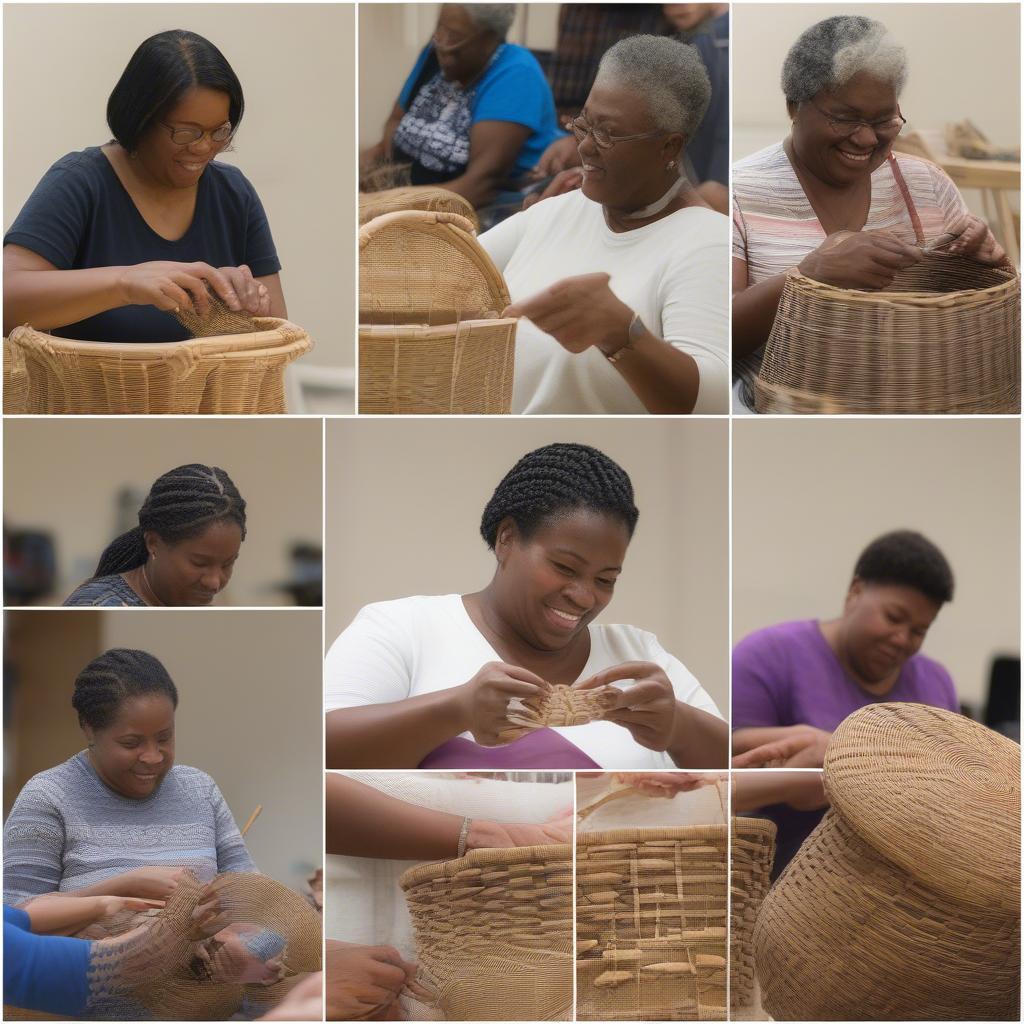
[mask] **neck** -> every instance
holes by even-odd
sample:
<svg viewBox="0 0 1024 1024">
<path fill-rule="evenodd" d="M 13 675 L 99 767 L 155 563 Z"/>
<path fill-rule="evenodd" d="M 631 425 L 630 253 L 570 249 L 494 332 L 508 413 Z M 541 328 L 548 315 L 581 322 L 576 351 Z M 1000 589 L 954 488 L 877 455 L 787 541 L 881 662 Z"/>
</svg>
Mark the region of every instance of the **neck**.
<svg viewBox="0 0 1024 1024">
<path fill-rule="evenodd" d="M 500 39 L 488 47 L 479 68 L 466 78 L 461 78 L 457 80 L 459 86 L 465 89 L 477 81 L 486 69 L 493 55 L 501 44 Z"/>
<path fill-rule="evenodd" d="M 875 696 L 883 696 L 894 687 L 899 678 L 902 666 L 889 676 L 882 680 L 869 680 L 862 676 L 849 656 L 841 619 L 820 624 L 820 631 L 836 657 L 845 674 L 860 688 Z"/>
<path fill-rule="evenodd" d="M 136 588 L 140 595 L 147 604 L 151 606 L 165 606 L 166 603 L 159 597 L 152 585 L 147 570 L 147 563 L 144 563 L 138 567 L 136 580 L 141 585 Z"/>
<path fill-rule="evenodd" d="M 655 222 L 690 205 L 707 205 L 702 202 L 684 177 L 680 175 L 665 184 L 664 189 L 656 199 L 642 206 L 625 208 L 607 205 L 603 207 L 606 223 L 614 232 L 623 232 Z"/>
</svg>

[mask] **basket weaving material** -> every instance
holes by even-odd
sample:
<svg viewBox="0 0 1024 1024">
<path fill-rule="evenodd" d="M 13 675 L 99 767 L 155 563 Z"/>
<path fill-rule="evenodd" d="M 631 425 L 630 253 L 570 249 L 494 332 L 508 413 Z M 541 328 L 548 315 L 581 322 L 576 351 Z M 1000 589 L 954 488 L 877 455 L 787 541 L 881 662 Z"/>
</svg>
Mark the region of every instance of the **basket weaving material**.
<svg viewBox="0 0 1024 1024">
<path fill-rule="evenodd" d="M 968 259 L 938 252 L 925 252 L 920 263 L 899 273 L 891 286 L 883 291 L 853 291 L 813 281 L 794 270 L 789 272 L 755 386 L 755 406 L 760 413 L 837 413 L 896 414 L 1017 413 L 1020 407 L 1020 280 L 1016 272 L 982 265 Z"/>
<path fill-rule="evenodd" d="M 455 860 L 418 866 L 402 874 L 400 881 L 412 918 L 420 970 L 418 980 L 436 994 L 436 1008 L 445 1020 L 568 1020 L 572 1012 L 572 868 L 568 844 L 495 850 L 479 850 Z"/>
<path fill-rule="evenodd" d="M 11 343 L 5 335 L 3 342 L 3 413 L 8 414 L 21 414 L 27 411 L 28 389 L 28 376 L 21 349 Z"/>
<path fill-rule="evenodd" d="M 732 821 L 730 882 L 730 1004 L 733 1010 L 751 1006 L 755 999 L 755 975 L 753 949 L 753 929 L 764 897 L 770 885 L 770 876 L 775 850 L 776 824 L 766 819 L 735 816 Z"/>
<path fill-rule="evenodd" d="M 725 825 L 622 829 L 577 834 L 576 876 L 577 892 L 577 1017 L 582 1020 L 720 1020 L 726 1017 L 727 831 Z"/>
<path fill-rule="evenodd" d="M 499 317 L 510 301 L 505 283 L 496 267 L 474 238 L 471 223 L 455 214 L 406 210 L 377 217 L 360 229 L 359 411 L 365 413 L 509 413 L 511 406 L 516 319 Z"/>
<path fill-rule="evenodd" d="M 952 712 L 918 704 L 873 704 L 846 719 L 834 733 L 825 757 L 825 785 L 833 805 L 764 900 L 754 931 L 755 960 L 764 1008 L 780 1020 L 1019 1020 L 1020 882 L 1020 746 Z"/>
<path fill-rule="evenodd" d="M 602 719 L 607 711 L 614 708 L 621 691 L 613 687 L 600 687 L 595 689 L 577 690 L 565 685 L 554 685 L 547 694 L 537 698 L 520 698 L 521 710 L 510 709 L 506 717 L 515 727 L 504 731 L 498 737 L 503 742 L 509 742 L 539 728 L 576 726 Z"/>
<path fill-rule="evenodd" d="M 430 186 L 410 186 L 374 192 L 364 192 L 359 194 L 359 224 L 364 224 L 379 216 L 397 211 L 416 210 L 457 214 L 471 223 L 474 233 L 480 229 L 476 212 L 471 203 L 459 194 L 440 187 Z"/>
<path fill-rule="evenodd" d="M 70 340 L 46 335 L 26 326 L 13 330 L 8 342 L 23 361 L 28 378 L 24 412 L 39 414 L 261 414 L 284 413 L 284 368 L 313 347 L 307 332 L 290 322 L 273 318 L 255 318 L 255 332 L 158 344 L 111 344 Z"/>
<path fill-rule="evenodd" d="M 228 307 L 206 281 L 206 289 L 209 305 L 206 315 L 202 316 L 190 309 L 178 309 L 172 314 L 193 337 L 211 337 L 252 333 L 255 328 L 255 317 L 244 310 L 234 311 Z"/>
</svg>

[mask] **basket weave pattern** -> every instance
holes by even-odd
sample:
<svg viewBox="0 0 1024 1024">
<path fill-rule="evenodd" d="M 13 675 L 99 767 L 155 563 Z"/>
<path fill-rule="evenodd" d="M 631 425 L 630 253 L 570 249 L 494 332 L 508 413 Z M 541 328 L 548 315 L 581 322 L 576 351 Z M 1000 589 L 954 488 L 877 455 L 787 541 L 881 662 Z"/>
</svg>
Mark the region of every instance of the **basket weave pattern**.
<svg viewBox="0 0 1024 1024">
<path fill-rule="evenodd" d="M 606 712 L 614 707 L 621 691 L 612 687 L 603 687 L 586 690 L 577 690 L 565 685 L 554 685 L 549 692 L 540 698 L 522 698 L 522 711 L 510 710 L 507 716 L 514 728 L 503 731 L 499 738 L 504 742 L 508 742 L 538 728 L 578 726 L 603 718 Z"/>
<path fill-rule="evenodd" d="M 458 214 L 470 222 L 474 231 L 480 230 L 476 212 L 471 203 L 459 194 L 440 187 L 428 186 L 411 186 L 372 192 L 364 192 L 359 194 L 359 224 L 364 224 L 377 217 L 389 213 L 407 210 L 418 210 Z"/>
<path fill-rule="evenodd" d="M 735 1009 L 752 1005 L 755 995 L 755 972 L 753 950 L 753 930 L 763 900 L 770 886 L 770 875 L 774 857 L 776 825 L 770 820 L 735 816 L 732 822 L 730 888 L 730 1006 Z"/>
</svg>

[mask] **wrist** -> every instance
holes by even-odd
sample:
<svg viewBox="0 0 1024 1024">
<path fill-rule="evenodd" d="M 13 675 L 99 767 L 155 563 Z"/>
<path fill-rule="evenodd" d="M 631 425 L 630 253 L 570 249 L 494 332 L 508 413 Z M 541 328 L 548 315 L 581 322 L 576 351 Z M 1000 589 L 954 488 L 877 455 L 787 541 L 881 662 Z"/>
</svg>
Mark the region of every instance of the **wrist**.
<svg viewBox="0 0 1024 1024">
<path fill-rule="evenodd" d="M 452 737 L 471 730 L 470 701 L 469 682 L 451 688 L 447 693 L 447 699 L 442 702 L 445 721 L 454 727 Z"/>
<path fill-rule="evenodd" d="M 132 301 L 128 291 L 127 276 L 130 268 L 126 266 L 109 267 L 112 277 L 110 288 L 111 297 L 116 301 L 117 306 L 122 306 L 131 305 Z"/>
<path fill-rule="evenodd" d="M 501 837 L 501 828 L 496 822 L 480 819 L 473 819 L 467 832 L 465 846 L 466 852 L 479 849 L 492 849 L 508 845 L 500 841 Z"/>
<path fill-rule="evenodd" d="M 635 340 L 632 332 L 634 320 L 638 320 L 637 314 L 624 303 L 618 302 L 619 308 L 609 321 L 603 337 L 597 341 L 596 346 L 606 357 L 610 357 L 632 345 Z"/>
</svg>

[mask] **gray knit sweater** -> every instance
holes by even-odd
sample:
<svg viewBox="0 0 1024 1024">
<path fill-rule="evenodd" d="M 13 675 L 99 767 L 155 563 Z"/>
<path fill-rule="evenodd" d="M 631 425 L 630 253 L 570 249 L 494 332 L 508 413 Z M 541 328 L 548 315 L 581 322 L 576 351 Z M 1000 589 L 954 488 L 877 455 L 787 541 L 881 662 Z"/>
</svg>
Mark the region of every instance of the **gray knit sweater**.
<svg viewBox="0 0 1024 1024">
<path fill-rule="evenodd" d="M 154 794 L 141 800 L 122 797 L 102 783 L 92 766 L 86 751 L 82 751 L 62 764 L 34 776 L 22 789 L 4 826 L 4 903 L 12 904 L 43 893 L 76 890 L 121 873 L 145 866 L 165 865 L 190 867 L 205 881 L 218 872 L 256 870 L 224 798 L 212 778 L 198 769 L 177 764 L 169 771 Z"/>
</svg>

